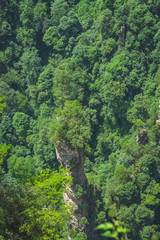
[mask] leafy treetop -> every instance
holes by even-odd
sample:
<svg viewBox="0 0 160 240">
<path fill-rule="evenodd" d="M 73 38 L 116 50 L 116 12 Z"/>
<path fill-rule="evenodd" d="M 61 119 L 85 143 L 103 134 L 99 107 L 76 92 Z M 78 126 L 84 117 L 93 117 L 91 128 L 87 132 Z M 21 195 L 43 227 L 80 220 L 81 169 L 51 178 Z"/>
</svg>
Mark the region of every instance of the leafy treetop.
<svg viewBox="0 0 160 240">
<path fill-rule="evenodd" d="M 54 119 L 51 127 L 53 135 L 53 140 L 56 144 L 57 141 L 63 141 L 75 148 L 85 148 L 85 150 L 89 150 L 88 143 L 91 137 L 91 130 L 90 117 L 89 112 L 88 112 L 86 107 L 81 105 L 81 103 L 77 100 L 73 100 L 75 101 L 66 101 L 63 108 L 62 109 L 58 111 L 56 118 Z"/>
</svg>

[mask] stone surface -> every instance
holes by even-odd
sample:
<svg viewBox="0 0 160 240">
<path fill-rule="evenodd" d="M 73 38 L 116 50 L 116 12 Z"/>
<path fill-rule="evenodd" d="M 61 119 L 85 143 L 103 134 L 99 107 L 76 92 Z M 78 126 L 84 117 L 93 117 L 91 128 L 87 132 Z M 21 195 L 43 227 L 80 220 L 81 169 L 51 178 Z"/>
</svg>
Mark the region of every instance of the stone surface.
<svg viewBox="0 0 160 240">
<path fill-rule="evenodd" d="M 73 184 L 69 187 L 67 189 L 67 193 L 64 193 L 64 200 L 66 205 L 71 205 L 72 207 L 73 215 L 70 220 L 70 228 L 76 230 L 77 232 L 81 232 L 82 231 L 87 232 L 87 228 L 86 224 L 83 223 L 83 220 L 88 217 L 88 211 L 84 206 L 87 202 L 87 195 L 86 195 L 88 188 L 88 183 L 86 177 L 84 173 L 84 168 L 85 156 L 83 150 L 79 149 L 74 149 L 70 146 L 65 143 L 57 142 L 56 143 L 56 152 L 57 158 L 59 162 L 63 167 L 64 169 L 68 168 L 70 169 L 70 173 L 69 173 L 72 178 L 72 180 Z M 80 193 L 76 192 L 78 188 L 82 190 L 83 188 L 83 192 Z"/>
<path fill-rule="evenodd" d="M 141 128 L 139 134 L 137 136 L 137 144 L 144 144 L 148 143 L 148 134 L 146 129 L 145 128 Z"/>
</svg>

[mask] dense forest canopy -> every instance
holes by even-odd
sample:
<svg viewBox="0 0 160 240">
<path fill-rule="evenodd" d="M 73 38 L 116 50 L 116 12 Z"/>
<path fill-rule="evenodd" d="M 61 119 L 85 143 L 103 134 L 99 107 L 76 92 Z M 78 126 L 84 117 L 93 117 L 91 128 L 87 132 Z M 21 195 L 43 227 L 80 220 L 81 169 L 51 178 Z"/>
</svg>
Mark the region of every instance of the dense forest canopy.
<svg viewBox="0 0 160 240">
<path fill-rule="evenodd" d="M 76 148 L 84 149 L 87 157 L 85 164 L 85 172 L 89 182 L 99 192 L 92 218 L 94 226 L 104 222 L 116 219 L 129 229 L 128 239 L 135 240 L 160 240 L 160 118 L 159 111 L 160 89 L 160 0 L 21 0 L 0 0 L 0 193 L 1 197 L 0 206 L 0 239 L 67 239 L 67 222 L 70 212 L 64 205 L 62 193 L 71 181 L 66 172 L 60 169 L 56 157 L 54 144 L 58 140 L 64 141 Z M 71 239 L 83 240 L 87 238 L 82 234 Z M 98 231 L 95 240 L 104 239 Z"/>
</svg>

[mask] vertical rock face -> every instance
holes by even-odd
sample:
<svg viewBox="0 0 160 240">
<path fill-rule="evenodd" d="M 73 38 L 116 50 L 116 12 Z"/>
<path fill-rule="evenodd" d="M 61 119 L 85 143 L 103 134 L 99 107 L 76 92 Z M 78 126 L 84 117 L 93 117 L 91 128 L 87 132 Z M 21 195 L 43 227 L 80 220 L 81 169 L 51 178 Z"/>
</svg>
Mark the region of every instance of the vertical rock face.
<svg viewBox="0 0 160 240">
<path fill-rule="evenodd" d="M 88 183 L 86 177 L 84 173 L 84 168 L 85 156 L 83 150 L 78 149 L 74 149 L 64 143 L 57 142 L 56 145 L 56 152 L 57 158 L 59 162 L 63 167 L 64 169 L 69 168 L 70 170 L 70 175 L 73 179 L 72 182 L 73 182 L 72 186 L 68 187 L 67 189 L 67 193 L 64 193 L 64 200 L 66 205 L 72 205 L 73 209 L 73 216 L 70 220 L 70 228 L 77 231 L 78 232 L 87 231 L 86 226 L 86 219 L 88 215 L 87 202 L 87 195 Z"/>
<path fill-rule="evenodd" d="M 156 122 L 156 124 L 160 130 L 160 100 L 159 102 L 159 106 L 158 119 Z"/>
<path fill-rule="evenodd" d="M 146 129 L 145 128 L 141 128 L 139 134 L 137 136 L 137 144 L 144 144 L 148 143 L 148 133 Z"/>
</svg>

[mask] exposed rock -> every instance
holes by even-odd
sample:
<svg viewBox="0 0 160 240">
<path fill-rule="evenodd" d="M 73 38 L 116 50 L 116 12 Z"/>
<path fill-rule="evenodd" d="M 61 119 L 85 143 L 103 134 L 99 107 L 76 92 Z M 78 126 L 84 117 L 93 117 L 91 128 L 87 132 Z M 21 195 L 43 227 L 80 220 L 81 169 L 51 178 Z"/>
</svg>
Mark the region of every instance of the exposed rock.
<svg viewBox="0 0 160 240">
<path fill-rule="evenodd" d="M 70 228 L 77 231 L 78 232 L 83 232 L 81 231 L 87 232 L 86 221 L 87 216 L 88 218 L 88 209 L 86 209 L 87 203 L 87 195 L 86 195 L 88 188 L 88 183 L 86 177 L 84 173 L 84 168 L 85 156 L 83 150 L 79 149 L 74 149 L 70 146 L 65 143 L 57 142 L 56 143 L 56 152 L 57 158 L 59 162 L 63 167 L 64 169 L 69 168 L 70 170 L 70 175 L 73 179 L 73 185 L 67 188 L 67 193 L 64 193 L 64 200 L 66 205 L 72 205 L 73 211 L 73 216 L 70 220 Z"/>
<path fill-rule="evenodd" d="M 156 124 L 160 130 L 160 100 L 159 102 L 159 106 L 158 119 L 156 122 Z"/>
<path fill-rule="evenodd" d="M 137 136 L 137 144 L 146 144 L 148 141 L 148 134 L 146 129 L 145 128 L 141 128 L 139 134 Z"/>
</svg>

